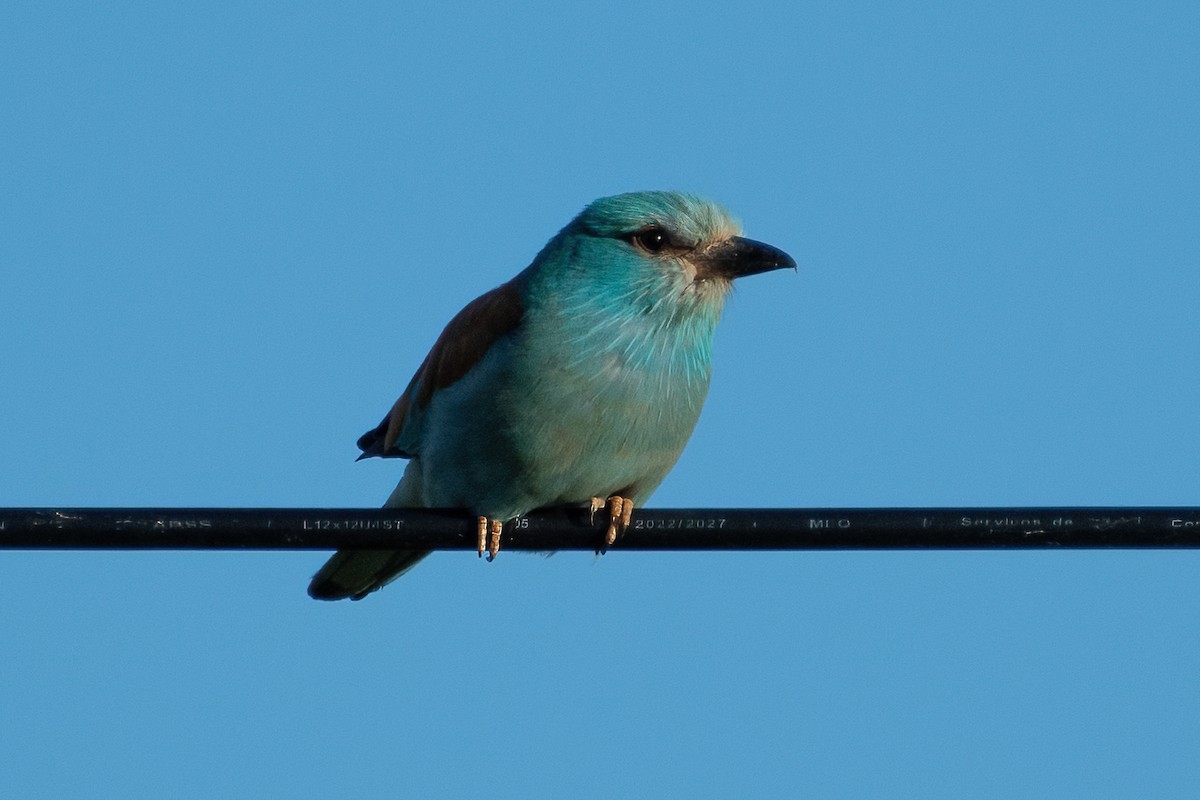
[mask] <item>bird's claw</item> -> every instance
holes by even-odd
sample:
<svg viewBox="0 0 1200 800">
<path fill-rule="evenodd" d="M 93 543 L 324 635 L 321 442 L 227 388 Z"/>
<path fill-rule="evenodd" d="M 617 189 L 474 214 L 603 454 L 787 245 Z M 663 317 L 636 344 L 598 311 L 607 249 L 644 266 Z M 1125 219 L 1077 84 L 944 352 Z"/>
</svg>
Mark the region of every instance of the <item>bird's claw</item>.
<svg viewBox="0 0 1200 800">
<path fill-rule="evenodd" d="M 493 519 L 480 515 L 477 519 L 477 546 L 478 556 L 482 557 L 485 551 L 488 553 L 488 561 L 493 560 L 500 550 L 501 544 L 501 535 L 504 524 L 503 520 Z"/>
<path fill-rule="evenodd" d="M 624 533 L 630 524 L 633 510 L 633 500 L 616 496 L 608 497 L 607 503 L 609 518 L 609 524 L 603 542 L 597 549 L 597 555 L 603 555 L 615 542 L 620 535 Z M 592 498 L 593 516 L 596 510 L 603 506 L 604 501 L 599 498 Z M 600 507 L 596 506 L 599 501 Z"/>
<path fill-rule="evenodd" d="M 500 549 L 501 543 L 501 536 L 504 524 L 503 520 L 493 519 L 490 522 L 490 533 L 488 550 L 489 554 L 488 561 L 494 560 Z"/>
<path fill-rule="evenodd" d="M 591 498 L 590 505 L 590 511 L 589 524 L 594 524 L 595 515 L 597 511 L 602 510 L 606 504 L 605 498 L 596 496 Z"/>
</svg>

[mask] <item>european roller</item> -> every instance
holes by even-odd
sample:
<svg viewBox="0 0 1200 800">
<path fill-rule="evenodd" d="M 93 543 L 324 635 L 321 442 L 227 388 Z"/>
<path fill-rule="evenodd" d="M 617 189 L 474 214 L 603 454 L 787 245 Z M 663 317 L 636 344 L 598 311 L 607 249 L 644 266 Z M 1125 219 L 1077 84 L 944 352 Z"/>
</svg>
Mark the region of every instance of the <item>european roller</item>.
<svg viewBox="0 0 1200 800">
<path fill-rule="evenodd" d="M 497 555 L 505 522 L 543 506 L 581 506 L 604 514 L 608 523 L 597 550 L 611 546 L 678 459 L 697 422 L 710 383 L 713 334 L 734 279 L 781 268 L 795 268 L 793 259 L 775 247 L 740 236 L 740 226 L 722 207 L 689 194 L 656 191 L 624 194 L 595 200 L 562 229 L 516 277 L 472 301 L 450 321 L 382 423 L 357 440 L 362 456 L 408 458 L 404 474 L 384 506 L 466 508 L 477 520 L 479 554 Z M 343 550 L 335 553 L 313 578 L 308 593 L 316 599 L 362 598 L 410 570 L 428 552 Z"/>
</svg>

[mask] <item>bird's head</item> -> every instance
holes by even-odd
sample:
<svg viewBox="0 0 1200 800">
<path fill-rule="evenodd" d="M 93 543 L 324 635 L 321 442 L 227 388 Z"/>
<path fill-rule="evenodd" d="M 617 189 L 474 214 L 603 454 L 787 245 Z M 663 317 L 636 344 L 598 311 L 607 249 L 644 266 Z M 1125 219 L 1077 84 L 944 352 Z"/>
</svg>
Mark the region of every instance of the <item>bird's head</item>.
<svg viewBox="0 0 1200 800">
<path fill-rule="evenodd" d="M 557 237 L 556 260 L 577 280 L 610 297 L 626 298 L 646 310 L 660 310 L 673 316 L 678 305 L 709 309 L 718 315 L 734 279 L 780 268 L 796 268 L 794 260 L 778 248 L 740 236 L 741 227 L 722 207 L 692 195 L 675 192 L 646 191 L 601 198 L 588 205 Z"/>
</svg>

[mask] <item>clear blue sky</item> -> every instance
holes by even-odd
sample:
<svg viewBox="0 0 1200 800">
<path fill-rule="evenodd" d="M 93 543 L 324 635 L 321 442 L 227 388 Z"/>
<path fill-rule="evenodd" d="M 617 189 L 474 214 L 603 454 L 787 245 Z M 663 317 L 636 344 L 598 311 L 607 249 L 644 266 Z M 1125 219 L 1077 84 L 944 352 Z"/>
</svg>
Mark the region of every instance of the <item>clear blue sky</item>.
<svg viewBox="0 0 1200 800">
<path fill-rule="evenodd" d="M 0 505 L 378 506 L 401 474 L 398 462 L 354 462 L 356 437 L 381 418 L 446 321 L 462 304 L 521 269 L 552 234 L 593 197 L 641 188 L 684 188 L 724 202 L 756 237 L 789 250 L 802 267 L 744 281 L 718 333 L 714 386 L 697 432 L 654 506 L 1200 504 L 1200 7 L 1193 3 L 723 3 L 294 5 L 38 4 L 0 8 Z M 325 553 L 7 553 L 0 553 L 0 791 L 9 798 L 226 798 L 379 796 L 1197 797 L 1200 779 L 1200 553 L 563 554 L 552 558 L 439 554 L 366 603 L 319 604 L 304 589 Z"/>
</svg>

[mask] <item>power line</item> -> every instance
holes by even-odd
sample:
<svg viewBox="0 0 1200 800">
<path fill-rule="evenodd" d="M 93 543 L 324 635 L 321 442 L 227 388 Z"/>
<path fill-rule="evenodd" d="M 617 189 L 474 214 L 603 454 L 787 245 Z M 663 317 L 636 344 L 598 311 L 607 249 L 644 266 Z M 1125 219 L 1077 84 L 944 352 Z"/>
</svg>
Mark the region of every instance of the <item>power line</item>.
<svg viewBox="0 0 1200 800">
<path fill-rule="evenodd" d="M 640 509 L 613 550 L 817 550 L 1121 548 L 1200 548 L 1200 507 L 977 507 L 967 508 Z M 382 548 L 446 550 L 474 550 L 477 545 L 476 518 L 461 510 L 415 509 L 223 508 L 0 508 L 0 549 L 291 549 Z M 507 523 L 502 546 L 510 550 L 595 550 L 605 528 L 602 512 L 592 521 L 586 508 L 541 510 Z"/>
</svg>

